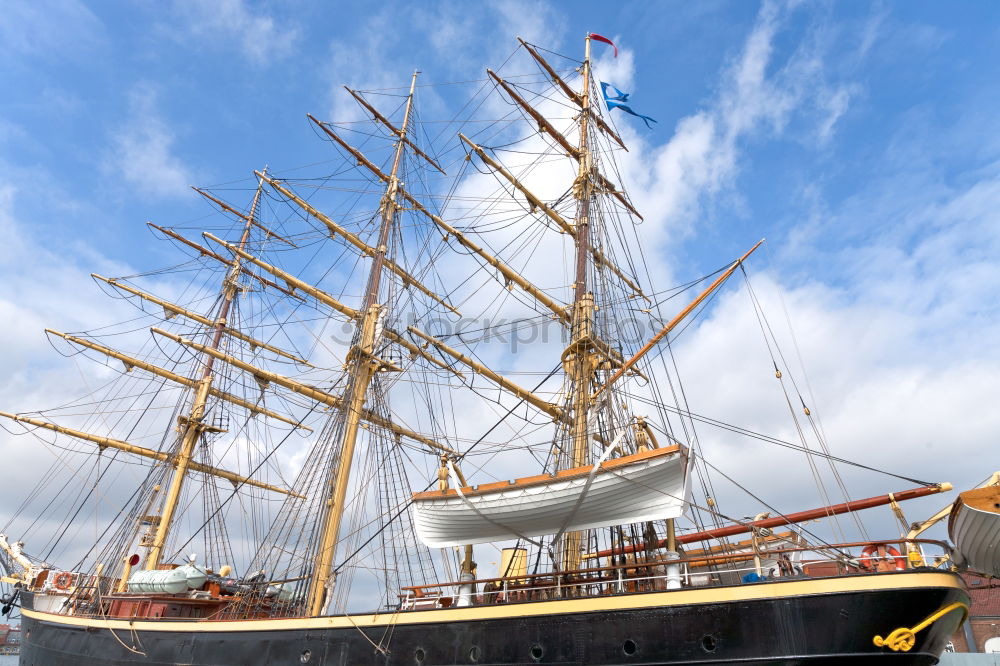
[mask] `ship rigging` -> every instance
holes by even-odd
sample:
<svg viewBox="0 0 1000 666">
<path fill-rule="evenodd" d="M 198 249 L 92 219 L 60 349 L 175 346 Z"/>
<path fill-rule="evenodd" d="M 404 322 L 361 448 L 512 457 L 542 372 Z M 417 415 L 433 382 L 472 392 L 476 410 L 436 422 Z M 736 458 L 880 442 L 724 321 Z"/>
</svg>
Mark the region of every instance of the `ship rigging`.
<svg viewBox="0 0 1000 666">
<path fill-rule="evenodd" d="M 639 205 L 628 196 L 618 160 L 627 143 L 601 103 L 590 34 L 579 62 L 519 41 L 530 75 L 490 70 L 462 108 L 434 138 L 421 118 L 417 71 L 402 91 L 346 91 L 359 106 L 364 122 L 307 121 L 338 157 L 333 172 L 319 177 L 272 169 L 256 170 L 244 203 L 216 188 L 196 188 L 218 222 L 197 237 L 189 224 L 149 224 L 154 233 L 188 258 L 172 270 L 94 279 L 107 293 L 138 308 L 138 317 L 93 332 L 46 331 L 60 348 L 122 369 L 89 395 L 55 410 L 1 415 L 74 460 L 88 455 L 94 465 L 72 505 L 63 536 L 85 506 L 106 524 L 93 547 L 63 571 L 26 559 L 9 574 L 24 598 L 26 663 L 244 663 L 258 659 L 327 663 L 623 663 L 777 662 L 905 655 L 930 664 L 967 609 L 968 596 L 929 540 L 856 538 L 835 543 L 811 528 L 775 529 L 941 492 L 950 486 L 936 483 L 860 501 L 850 500 L 833 456 L 767 326 L 760 327 L 801 442 L 773 441 L 802 451 L 826 506 L 807 512 L 734 518 L 721 507 L 699 432 L 705 422 L 689 405 L 672 346 L 736 274 L 744 280 L 756 315 L 765 317 L 745 267 L 762 240 L 716 271 L 671 290 L 659 289 L 667 272 L 645 260 Z M 821 619 L 770 644 L 741 635 L 742 616 Z M 103 490 L 138 478 L 133 491 L 111 512 Z M 836 609 L 849 622 L 832 638 L 823 632 Z M 482 107 L 503 118 L 483 124 L 465 111 Z M 822 464 L 846 501 L 832 503 Z M 510 631 L 526 638 L 524 647 L 503 640 Z"/>
</svg>

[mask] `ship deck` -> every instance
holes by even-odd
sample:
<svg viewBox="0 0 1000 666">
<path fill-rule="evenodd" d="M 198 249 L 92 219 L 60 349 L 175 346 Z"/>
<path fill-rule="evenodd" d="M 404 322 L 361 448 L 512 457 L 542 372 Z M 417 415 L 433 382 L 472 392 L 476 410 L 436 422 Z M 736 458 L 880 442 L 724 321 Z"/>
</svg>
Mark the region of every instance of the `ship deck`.
<svg viewBox="0 0 1000 666">
<path fill-rule="evenodd" d="M 351 615 L 240 620 L 144 619 L 68 616 L 25 609 L 24 666 L 152 664 L 211 664 L 219 666 L 253 663 L 387 664 L 452 665 L 476 663 L 511 664 L 822 664 L 886 662 L 897 664 L 934 664 L 963 618 L 969 599 L 959 575 L 924 567 L 910 570 L 811 578 L 780 578 L 756 583 L 629 592 L 596 596 L 428 608 Z"/>
</svg>

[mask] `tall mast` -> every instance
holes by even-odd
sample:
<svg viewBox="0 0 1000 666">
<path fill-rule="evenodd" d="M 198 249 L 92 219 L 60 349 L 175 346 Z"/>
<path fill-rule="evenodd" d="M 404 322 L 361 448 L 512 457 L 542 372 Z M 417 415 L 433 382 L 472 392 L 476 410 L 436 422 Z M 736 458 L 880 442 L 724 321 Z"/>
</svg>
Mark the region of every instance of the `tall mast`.
<svg viewBox="0 0 1000 666">
<path fill-rule="evenodd" d="M 333 562 L 339 535 L 362 412 L 370 383 L 381 365 L 373 353 L 382 334 L 380 323 L 384 314 L 384 306 L 378 302 L 379 290 L 389 241 L 395 220 L 399 187 L 398 173 L 407 137 L 416 79 L 419 72 L 413 73 L 403 121 L 396 143 L 394 158 L 381 205 L 381 227 L 365 294 L 356 336 L 357 343 L 347 355 L 350 363 L 346 401 L 346 421 L 340 455 L 321 529 L 321 537 L 310 584 L 308 610 L 311 616 L 320 615 L 333 588 Z"/>
<path fill-rule="evenodd" d="M 570 457 L 573 468 L 587 464 L 589 446 L 587 426 L 591 402 L 590 380 L 596 367 L 593 339 L 594 296 L 588 287 L 587 277 L 591 254 L 589 215 L 593 196 L 592 172 L 593 165 L 588 138 L 588 124 L 590 116 L 590 96 L 591 40 L 588 32 L 585 42 L 585 56 L 581 71 L 583 79 L 578 156 L 578 174 L 573 190 L 577 202 L 575 223 L 576 261 L 570 344 L 563 353 L 563 361 L 571 382 L 572 419 L 570 429 Z M 565 533 L 562 545 L 562 570 L 575 570 L 579 568 L 582 532 Z"/>
<path fill-rule="evenodd" d="M 179 501 L 182 488 L 191 465 L 195 447 L 201 435 L 212 427 L 204 422 L 207 400 L 210 394 L 214 377 L 213 369 L 215 357 L 206 353 L 203 360 L 204 366 L 201 377 L 197 384 L 191 408 L 186 416 L 181 417 L 182 438 L 173 473 L 146 560 L 146 569 L 155 569 L 160 564 L 164 547 Z M 209 347 L 213 350 L 218 350 L 227 327 L 227 320 L 234 300 L 239 290 L 238 281 L 241 270 L 241 256 L 235 255 L 223 283 L 219 314 L 212 327 L 212 335 Z M 263 179 L 259 179 L 258 184 L 239 244 L 241 250 L 245 248 L 256 214 L 263 186 Z"/>
</svg>

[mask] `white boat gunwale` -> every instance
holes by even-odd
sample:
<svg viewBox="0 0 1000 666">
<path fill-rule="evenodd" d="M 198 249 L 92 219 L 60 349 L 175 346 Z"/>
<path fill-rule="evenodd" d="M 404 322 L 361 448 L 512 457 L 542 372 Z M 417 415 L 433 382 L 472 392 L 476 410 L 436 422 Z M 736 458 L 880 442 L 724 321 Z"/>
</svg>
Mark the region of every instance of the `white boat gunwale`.
<svg viewBox="0 0 1000 666">
<path fill-rule="evenodd" d="M 472 486 L 461 487 L 461 496 L 470 497 L 497 493 L 509 490 L 518 490 L 530 487 L 546 485 L 557 482 L 569 481 L 588 476 L 593 469 L 593 464 L 560 471 L 552 474 L 544 474 Z M 679 444 L 653 449 L 605 461 L 598 466 L 595 475 L 616 471 L 640 463 L 654 460 L 679 452 L 683 459 L 687 459 L 687 447 Z M 413 493 L 412 498 L 415 502 L 459 497 L 458 491 L 452 487 L 446 490 L 435 490 Z"/>
</svg>

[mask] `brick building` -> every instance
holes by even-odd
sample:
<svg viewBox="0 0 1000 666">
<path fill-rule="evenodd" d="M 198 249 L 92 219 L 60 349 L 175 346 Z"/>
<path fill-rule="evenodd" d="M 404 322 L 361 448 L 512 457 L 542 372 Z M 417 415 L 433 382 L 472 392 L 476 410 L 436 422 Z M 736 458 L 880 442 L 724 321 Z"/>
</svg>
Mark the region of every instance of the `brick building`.
<svg viewBox="0 0 1000 666">
<path fill-rule="evenodd" d="M 989 651 L 1000 651 L 1000 579 L 986 577 L 975 574 L 963 574 L 972 602 L 969 621 L 953 635 L 952 642 L 956 652 L 972 652 L 981 653 Z M 989 647 L 986 641 L 990 641 Z"/>
<path fill-rule="evenodd" d="M 3 624 L 0 624 L 0 655 L 15 655 L 19 653 L 21 634 L 20 627 Z"/>
</svg>

